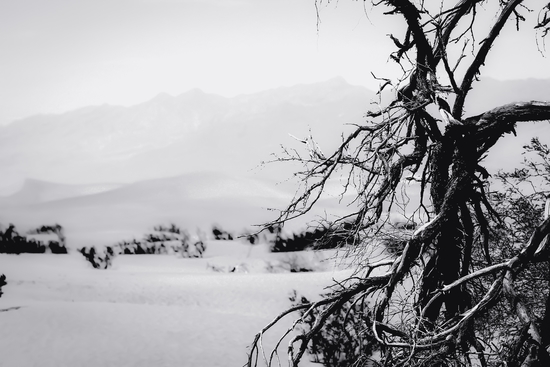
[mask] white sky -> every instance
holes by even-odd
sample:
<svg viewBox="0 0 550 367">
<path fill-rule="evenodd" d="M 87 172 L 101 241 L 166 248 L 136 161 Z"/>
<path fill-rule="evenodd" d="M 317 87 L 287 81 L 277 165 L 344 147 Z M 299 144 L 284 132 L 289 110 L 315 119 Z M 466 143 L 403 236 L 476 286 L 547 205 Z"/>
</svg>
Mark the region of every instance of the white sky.
<svg viewBox="0 0 550 367">
<path fill-rule="evenodd" d="M 38 113 L 58 113 L 84 106 L 104 103 L 130 105 L 145 101 L 162 92 L 177 95 L 193 88 L 228 96 L 259 91 L 280 86 L 322 81 L 340 75 L 350 83 L 375 88 L 377 84 L 369 74 L 396 76 L 388 68 L 387 57 L 394 47 L 386 35 L 391 31 L 398 36 L 403 37 L 395 28 L 399 17 L 379 17 L 379 10 L 366 18 L 365 11 L 371 12 L 370 2 L 343 0 L 321 5 L 321 24 L 318 32 L 315 0 L 0 0 L 0 124 Z M 533 32 L 522 33 L 522 37 L 515 35 L 506 38 L 505 47 L 514 51 L 507 53 L 498 53 L 505 44 L 501 42 L 483 70 L 483 75 L 501 79 L 511 79 L 531 77 L 550 78 L 550 60 L 541 56 L 537 49 Z"/>
</svg>

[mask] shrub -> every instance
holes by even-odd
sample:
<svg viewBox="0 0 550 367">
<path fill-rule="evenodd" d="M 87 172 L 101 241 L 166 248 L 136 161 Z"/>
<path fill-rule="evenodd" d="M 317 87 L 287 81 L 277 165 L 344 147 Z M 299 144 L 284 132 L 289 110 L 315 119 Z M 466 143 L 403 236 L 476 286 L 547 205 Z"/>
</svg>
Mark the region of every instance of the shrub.
<svg viewBox="0 0 550 367">
<path fill-rule="evenodd" d="M 169 227 L 166 227 L 162 225 L 160 225 L 153 227 L 154 230 L 160 232 L 166 232 L 170 233 L 181 234 L 181 229 L 178 227 L 173 223 L 171 223 Z"/>
<path fill-rule="evenodd" d="M 0 253 L 14 254 L 29 253 L 45 253 L 47 248 L 49 248 L 53 254 L 67 254 L 68 252 L 65 243 L 65 238 L 63 234 L 63 230 L 61 226 L 57 224 L 53 226 L 43 226 L 28 232 L 30 234 L 52 233 L 57 235 L 59 241 L 49 241 L 48 246 L 41 241 L 33 238 L 29 239 L 19 235 L 14 225 L 11 223 L 5 232 L 0 231 Z"/>
<path fill-rule="evenodd" d="M 0 276 L 0 298 L 3 294 L 2 287 L 6 285 L 7 285 L 6 278 L 7 277 L 3 274 L 1 275 Z"/>
<path fill-rule="evenodd" d="M 116 244 L 115 246 L 119 248 L 119 254 L 132 255 L 159 254 L 167 254 L 168 250 L 166 244 L 177 239 L 178 238 L 173 237 L 161 236 L 150 234 L 145 236 L 143 240 L 139 241 L 135 239 L 128 241 L 123 241 Z"/>
<path fill-rule="evenodd" d="M 275 233 L 276 235 L 271 248 L 271 252 L 288 252 L 303 251 L 309 249 L 332 249 L 341 247 L 351 243 L 354 240 L 344 235 L 346 229 L 348 225 L 347 223 L 340 224 L 342 225 L 326 228 L 328 227 L 321 227 L 305 231 L 298 234 L 294 234 L 290 237 L 286 238 L 281 235 L 281 228 L 270 229 L 270 233 Z"/>
<path fill-rule="evenodd" d="M 18 236 L 14 236 L 9 240 L 1 242 L 0 247 L 0 253 L 12 254 L 31 253 L 46 253 L 46 246 L 40 242 L 33 240 L 27 241 L 24 237 Z"/>
<path fill-rule="evenodd" d="M 40 247 L 35 243 L 28 242 L 22 237 L 18 233 L 13 224 L 10 224 L 8 228 L 4 232 L 0 231 L 0 253 L 13 254 L 19 254 L 25 252 L 42 252 L 46 251 L 44 246 L 44 251 L 41 251 Z"/>
<path fill-rule="evenodd" d="M 307 350 L 312 357 L 313 362 L 332 367 L 365 366 L 373 366 L 378 364 L 371 358 L 379 346 L 372 331 L 372 314 L 364 312 L 362 302 L 346 302 L 336 312 L 329 315 L 324 328 L 312 338 Z M 316 309 L 306 315 L 307 308 L 301 311 L 303 331 L 308 332 L 314 327 L 317 317 L 321 311 Z M 295 290 L 289 298 L 294 306 L 312 304 L 305 296 L 298 296 Z"/>
<path fill-rule="evenodd" d="M 233 240 L 234 238 L 232 234 L 224 230 L 217 226 L 214 226 L 212 230 L 212 234 L 214 235 L 214 239 L 217 240 Z"/>
<path fill-rule="evenodd" d="M 180 240 L 180 245 L 175 247 L 174 249 L 176 253 L 180 253 L 182 257 L 189 258 L 201 258 L 206 249 L 206 245 L 202 239 L 198 236 L 191 236 L 187 231 L 183 231 Z"/>
<path fill-rule="evenodd" d="M 247 241 L 252 245 L 259 243 L 259 236 L 256 232 L 256 234 L 246 234 L 245 236 Z"/>
<path fill-rule="evenodd" d="M 21 247 L 20 248 L 20 252 L 23 253 L 45 253 L 46 251 L 46 245 L 45 245 L 39 241 L 34 240 L 30 240 L 28 241 L 23 237 L 16 237 L 14 242 L 15 246 Z"/>
<path fill-rule="evenodd" d="M 281 236 L 277 236 L 271 248 L 271 252 L 289 252 L 302 251 L 312 247 L 314 242 L 310 239 L 306 237 L 305 233 L 310 233 L 308 232 L 297 234 L 293 234 L 293 237 L 289 238 L 284 238 Z"/>
<path fill-rule="evenodd" d="M 99 255 L 94 246 L 89 248 L 85 247 L 78 250 L 90 264 L 96 269 L 105 269 L 109 268 L 112 264 L 112 259 L 115 255 L 113 250 L 109 245 L 103 250 L 103 254 Z"/>
<path fill-rule="evenodd" d="M 159 225 L 154 227 L 155 233 L 146 234 L 142 240 L 122 241 L 115 245 L 119 248 L 118 253 L 128 255 L 157 254 L 166 254 L 170 252 L 181 254 L 182 257 L 193 258 L 198 258 L 203 256 L 206 246 L 200 235 L 192 236 L 186 231 L 181 229 L 174 224 L 168 226 Z"/>
<path fill-rule="evenodd" d="M 49 248 L 52 254 L 67 254 L 68 252 L 67 248 L 63 245 L 60 245 L 60 243 L 55 241 L 50 241 L 48 245 Z"/>
<path fill-rule="evenodd" d="M 57 223 L 53 225 L 43 225 L 33 230 L 28 231 L 27 234 L 55 234 L 59 240 L 55 241 L 49 241 L 47 246 L 53 254 L 67 254 L 68 252 L 66 245 L 66 239 L 64 235 L 63 227 Z"/>
</svg>

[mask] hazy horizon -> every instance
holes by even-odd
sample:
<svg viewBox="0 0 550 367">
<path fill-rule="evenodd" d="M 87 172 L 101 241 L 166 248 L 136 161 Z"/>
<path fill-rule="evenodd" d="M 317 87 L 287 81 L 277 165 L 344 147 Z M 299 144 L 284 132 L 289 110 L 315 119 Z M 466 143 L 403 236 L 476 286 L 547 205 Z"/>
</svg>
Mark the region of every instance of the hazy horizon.
<svg viewBox="0 0 550 367">
<path fill-rule="evenodd" d="M 388 55 L 395 49 L 388 33 L 401 37 L 402 25 L 372 9 L 372 5 L 361 2 L 337 2 L 316 4 L 314 0 L 292 1 L 212 0 L 206 1 L 184 0 L 145 0 L 130 2 L 123 0 L 70 2 L 63 0 L 43 2 L 36 0 L 7 0 L 0 4 L 1 101 L 0 125 L 36 114 L 60 113 L 87 106 L 106 104 L 128 106 L 149 100 L 160 93 L 177 95 L 194 88 L 228 97 L 297 84 L 321 82 L 340 75 L 351 84 L 376 89 L 378 83 L 371 74 L 387 77 L 400 76 L 400 67 L 389 60 Z M 482 71 L 482 76 L 504 80 L 530 78 L 550 78 L 549 62 L 538 52 L 535 32 L 526 23 L 522 32 L 516 33 L 512 23 L 506 25 L 501 38 L 505 42 L 497 42 Z"/>
</svg>

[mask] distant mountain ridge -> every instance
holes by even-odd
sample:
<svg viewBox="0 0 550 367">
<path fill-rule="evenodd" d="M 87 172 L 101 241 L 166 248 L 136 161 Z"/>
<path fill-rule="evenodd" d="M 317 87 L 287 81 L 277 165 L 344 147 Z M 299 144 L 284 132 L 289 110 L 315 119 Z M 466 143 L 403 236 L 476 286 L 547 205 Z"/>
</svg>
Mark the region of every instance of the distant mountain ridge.
<svg viewBox="0 0 550 367">
<path fill-rule="evenodd" d="M 4 197 L 0 197 L 0 206 L 8 207 L 12 206 L 35 205 L 41 203 L 63 200 L 69 198 L 93 195 L 116 189 L 124 185 L 113 183 L 115 184 L 102 183 L 104 184 L 83 184 L 79 185 L 61 184 L 31 179 L 26 179 L 20 190 L 10 196 Z"/>
<path fill-rule="evenodd" d="M 169 190 L 171 197 L 181 199 L 208 200 L 226 197 L 266 198 L 280 200 L 290 200 L 290 194 L 271 186 L 271 183 L 258 179 L 248 178 L 213 172 L 197 172 L 177 176 L 148 180 L 127 184 L 99 184 L 79 185 L 61 184 L 31 179 L 26 180 L 21 190 L 7 197 L 2 198 L 4 202 L 19 206 L 23 205 L 30 206 L 50 205 L 54 202 L 68 202 L 77 200 L 92 201 L 102 196 L 104 201 L 130 200 L 128 201 L 148 200 L 153 193 L 158 192 L 158 196 L 166 196 Z"/>
<path fill-rule="evenodd" d="M 246 171 L 252 169 L 284 143 L 288 133 L 307 134 L 309 126 L 323 134 L 322 129 L 336 134 L 346 122 L 358 123 L 373 93 L 364 88 L 350 85 L 340 78 L 321 83 L 280 88 L 259 93 L 228 98 L 205 93 L 196 89 L 174 97 L 162 93 L 149 101 L 131 107 L 109 106 L 86 107 L 60 115 L 34 116 L 0 128 L 0 174 L 5 180 L 0 185 L 19 184 L 26 178 L 68 183 L 127 182 L 175 175 L 198 170 Z"/>
<path fill-rule="evenodd" d="M 375 94 L 363 87 L 350 85 L 343 78 L 334 78 L 325 82 L 284 87 L 251 94 L 227 98 L 194 89 L 174 97 L 167 94 L 160 94 L 148 101 L 129 107 L 107 105 L 86 107 L 58 115 L 42 115 L 30 117 L 0 128 L 0 195 L 16 191 L 27 178 L 70 184 L 85 184 L 109 182 L 126 183 L 199 171 L 216 171 L 246 174 L 255 172 L 262 162 L 273 158 L 272 154 L 281 152 L 280 145 L 288 146 L 297 143 L 288 134 L 302 138 L 311 133 L 327 152 L 334 148 L 347 124 L 361 124 Z M 467 100 L 465 115 L 472 115 L 505 103 L 535 99 L 550 100 L 550 80 L 531 79 L 515 81 L 499 81 L 485 78 L 476 83 Z M 292 172 L 292 168 L 287 169 L 271 166 L 259 173 L 280 179 Z M 542 134 L 547 131 L 544 123 L 530 128 Z"/>
</svg>

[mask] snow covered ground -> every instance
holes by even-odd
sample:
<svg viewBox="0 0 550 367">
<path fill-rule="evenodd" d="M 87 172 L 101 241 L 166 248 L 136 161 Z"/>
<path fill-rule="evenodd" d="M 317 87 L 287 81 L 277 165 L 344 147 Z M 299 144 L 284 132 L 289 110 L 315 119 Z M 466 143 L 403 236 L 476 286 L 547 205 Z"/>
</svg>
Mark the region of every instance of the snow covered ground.
<svg viewBox="0 0 550 367">
<path fill-rule="evenodd" d="M 257 332 L 290 304 L 288 297 L 294 289 L 308 297 L 315 298 L 334 278 L 339 279 L 350 273 L 332 258 L 335 252 L 306 252 L 291 254 L 271 254 L 265 245 L 252 246 L 236 241 L 209 241 L 205 259 L 185 259 L 170 255 L 131 255 L 115 257 L 112 269 L 94 270 L 76 250 L 68 255 L 0 255 L 0 272 L 6 275 L 8 284 L 0 301 L 0 367 L 145 366 L 212 367 L 219 366 L 242 366 L 246 361 L 248 347 Z M 276 336 L 282 334 L 294 319 L 289 316 L 283 324 L 276 326 L 274 331 L 264 339 L 266 347 L 272 346 Z M 288 265 L 292 262 L 315 268 L 316 272 L 288 273 Z M 285 343 L 281 349 L 284 359 Z M 234 266 L 237 272 L 229 272 Z"/>
</svg>

